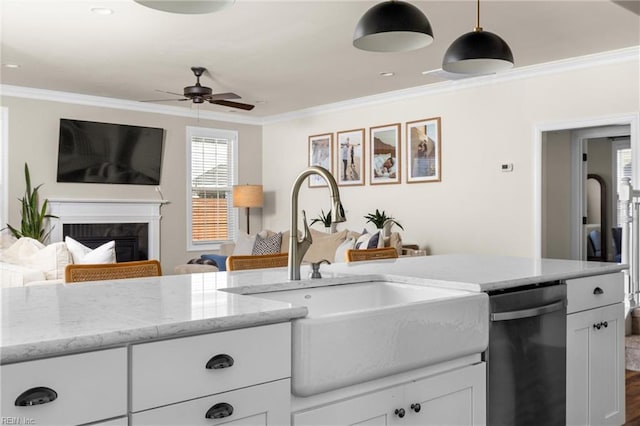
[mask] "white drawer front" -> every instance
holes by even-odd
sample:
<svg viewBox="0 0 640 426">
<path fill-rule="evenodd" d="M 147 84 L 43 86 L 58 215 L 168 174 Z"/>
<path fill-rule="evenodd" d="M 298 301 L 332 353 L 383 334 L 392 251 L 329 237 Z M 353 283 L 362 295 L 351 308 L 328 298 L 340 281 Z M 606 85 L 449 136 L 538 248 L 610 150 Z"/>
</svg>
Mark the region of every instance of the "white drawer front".
<svg viewBox="0 0 640 426">
<path fill-rule="evenodd" d="M 621 302 L 624 297 L 624 278 L 622 273 L 615 273 L 611 274 L 601 275 L 567 280 L 567 313 L 572 313 L 595 308 Z"/>
<path fill-rule="evenodd" d="M 291 377 L 291 335 L 290 322 L 250 328 L 136 345 L 132 347 L 131 383 L 133 412 L 227 391 L 256 384 Z M 206 369 L 207 362 L 218 355 L 227 355 L 233 358 L 233 365 L 225 368 Z"/>
<path fill-rule="evenodd" d="M 70 425 L 79 424 L 127 415 L 127 353 L 126 348 L 113 349 L 26 362 L 1 366 L 1 411 L 3 419 L 15 418 L 22 419 L 22 424 L 32 420 L 31 424 L 44 425 Z M 57 398 L 50 402 L 38 405 L 24 406 L 15 406 L 16 399 L 25 391 L 39 387 L 49 388 L 57 393 Z"/>
<path fill-rule="evenodd" d="M 285 426 L 290 424 L 290 379 L 286 379 L 250 387 L 184 402 L 133 414 L 131 418 L 131 426 L 138 426 L 145 425 L 154 426 L 171 425 L 212 426 L 220 424 L 250 426 L 256 425 L 265 426 L 269 425 L 278 426 Z M 215 411 L 216 404 L 220 413 L 223 408 L 229 413 L 229 406 L 234 411 L 227 417 L 216 419 L 207 418 L 206 415 L 210 410 Z"/>
</svg>

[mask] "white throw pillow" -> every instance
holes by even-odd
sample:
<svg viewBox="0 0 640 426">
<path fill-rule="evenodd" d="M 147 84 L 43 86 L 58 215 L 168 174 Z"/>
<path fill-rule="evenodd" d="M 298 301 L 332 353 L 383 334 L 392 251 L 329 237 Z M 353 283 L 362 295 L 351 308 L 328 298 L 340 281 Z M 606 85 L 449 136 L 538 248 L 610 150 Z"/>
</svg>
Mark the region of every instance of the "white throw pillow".
<svg viewBox="0 0 640 426">
<path fill-rule="evenodd" d="M 341 262 L 346 262 L 346 250 L 350 250 L 355 248 L 356 239 L 352 237 L 348 238 L 338 246 L 335 253 L 334 260 L 336 263 Z"/>
<path fill-rule="evenodd" d="M 250 235 L 243 232 L 238 232 L 233 253 L 231 255 L 251 255 L 253 251 L 254 244 L 255 244 L 256 235 Z"/>
<path fill-rule="evenodd" d="M 29 237 L 22 237 L 16 241 L 9 247 L 5 249 L 0 257 L 0 261 L 18 265 L 22 264 L 22 260 L 36 253 L 45 248 L 45 245 L 40 242 L 39 241 Z"/>
<path fill-rule="evenodd" d="M 41 271 L 45 274 L 47 280 L 60 279 L 64 277 L 64 272 L 66 265 L 70 264 L 72 259 L 66 244 L 61 242 L 51 244 L 36 252 L 21 259 L 21 265 Z"/>
<path fill-rule="evenodd" d="M 94 249 L 85 246 L 72 238 L 67 236 L 65 240 L 66 245 L 72 256 L 73 263 L 78 264 L 95 264 L 116 263 L 115 245 L 115 241 L 110 241 Z"/>
</svg>

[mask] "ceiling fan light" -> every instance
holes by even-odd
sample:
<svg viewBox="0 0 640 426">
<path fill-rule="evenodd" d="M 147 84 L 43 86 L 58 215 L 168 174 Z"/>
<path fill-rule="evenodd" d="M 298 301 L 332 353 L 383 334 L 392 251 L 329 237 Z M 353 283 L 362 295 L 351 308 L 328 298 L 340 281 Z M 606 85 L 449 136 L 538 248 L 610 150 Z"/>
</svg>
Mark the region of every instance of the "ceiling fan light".
<svg viewBox="0 0 640 426">
<path fill-rule="evenodd" d="M 513 55 L 509 46 L 502 38 L 496 34 L 478 29 L 462 35 L 452 43 L 445 53 L 442 68 L 447 72 L 463 74 L 489 74 L 511 69 L 514 65 Z"/>
<path fill-rule="evenodd" d="M 231 6 L 235 3 L 235 0 L 134 0 L 135 2 L 147 7 L 165 12 L 185 14 L 205 14 L 219 11 Z"/>
<path fill-rule="evenodd" d="M 353 44 L 356 48 L 369 51 L 382 52 L 397 52 L 414 50 L 427 46 L 433 42 L 433 33 L 430 22 L 421 10 L 405 1 L 393 0 L 377 4 L 368 10 L 359 20 L 354 31 Z"/>
</svg>

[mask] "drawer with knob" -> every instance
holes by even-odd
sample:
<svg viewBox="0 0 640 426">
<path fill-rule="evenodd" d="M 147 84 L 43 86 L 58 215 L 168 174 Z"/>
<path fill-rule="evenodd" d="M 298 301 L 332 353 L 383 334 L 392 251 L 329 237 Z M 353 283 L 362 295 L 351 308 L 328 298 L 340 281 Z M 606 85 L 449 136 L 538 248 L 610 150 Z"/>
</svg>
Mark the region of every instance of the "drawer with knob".
<svg viewBox="0 0 640 426">
<path fill-rule="evenodd" d="M 1 387 L 0 392 L 2 421 L 22 421 L 14 424 L 63 425 L 80 424 L 123 416 L 127 414 L 127 355 L 126 348 L 113 349 L 25 362 L 0 366 Z"/>
<path fill-rule="evenodd" d="M 131 349 L 131 397 L 132 411 L 135 412 L 249 386 L 291 377 L 291 334 L 290 323 L 283 323 L 181 338 L 135 345 Z"/>
<path fill-rule="evenodd" d="M 621 302 L 624 297 L 624 287 L 623 280 L 624 278 L 622 273 L 614 273 L 612 274 L 601 275 L 567 280 L 567 313 L 569 314 Z"/>
<path fill-rule="evenodd" d="M 234 425 L 243 425 L 285 426 L 290 424 L 290 378 L 227 392 L 132 414 L 130 426 L 140 426 L 144 425 L 155 426 L 171 425 L 210 426 L 222 424 L 229 426 Z"/>
</svg>

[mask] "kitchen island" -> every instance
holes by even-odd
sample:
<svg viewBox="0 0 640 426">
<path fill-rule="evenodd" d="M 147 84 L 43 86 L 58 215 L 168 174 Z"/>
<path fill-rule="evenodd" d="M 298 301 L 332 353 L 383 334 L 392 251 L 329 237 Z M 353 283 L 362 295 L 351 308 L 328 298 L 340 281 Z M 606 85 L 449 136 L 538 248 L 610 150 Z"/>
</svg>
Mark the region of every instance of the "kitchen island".
<svg viewBox="0 0 640 426">
<path fill-rule="evenodd" d="M 151 424 L 167 416 L 166 407 L 176 401 L 191 401 L 175 405 L 187 412 L 199 404 L 209 407 L 211 395 L 218 392 L 239 403 L 212 404 L 206 412 L 213 417 L 229 417 L 229 405 L 238 407 L 241 401 L 265 401 L 262 405 L 236 410 L 234 415 L 246 419 L 269 413 L 267 424 L 289 423 L 291 418 L 291 401 L 283 396 L 283 390 L 289 395 L 291 370 L 291 321 L 305 317 L 307 309 L 302 306 L 241 294 L 259 291 L 272 291 L 352 282 L 355 274 L 362 281 L 391 276 L 394 281 L 441 286 L 472 292 L 484 292 L 544 282 L 613 274 L 626 268 L 623 264 L 525 259 L 505 257 L 465 255 L 445 255 L 356 264 L 336 264 L 323 267 L 321 280 L 288 281 L 285 269 L 186 275 L 96 283 L 3 289 L 2 294 L 2 334 L 0 361 L 3 365 L 2 395 L 31 386 L 41 387 L 36 379 L 52 369 L 61 374 L 57 380 L 73 382 L 68 387 L 83 388 L 77 382 L 85 377 L 96 394 L 86 396 L 87 403 L 110 395 L 114 405 L 97 412 L 90 409 L 78 410 L 77 417 L 67 418 L 69 407 L 56 414 L 59 424 L 73 424 L 101 420 L 106 424 Z M 243 371 L 240 377 L 230 376 L 215 390 L 195 376 L 189 381 L 197 384 L 185 393 L 178 384 L 187 373 L 167 362 L 187 363 L 198 347 L 226 347 L 237 344 L 248 365 L 255 360 L 254 371 Z M 456 359 L 443 367 L 427 366 L 421 374 L 437 375 L 454 367 L 477 368 L 483 364 L 479 355 L 462 357 L 465 362 L 456 366 Z M 227 374 L 234 362 L 224 350 L 211 357 L 205 368 Z M 310 405 L 295 399 L 293 410 L 307 410 Z M 57 398 L 43 390 L 37 397 L 44 400 Z M 29 374 L 37 377 L 30 383 L 18 383 Z M 161 370 L 165 379 L 149 380 Z M 131 368 L 131 377 L 117 373 Z M 482 424 L 484 419 L 475 418 L 472 424 Z M 13 406 L 15 395 L 3 408 Z M 51 404 L 38 404 L 36 411 Z M 303 266 L 302 274 L 305 278 L 309 271 Z M 107 385 L 91 386 L 101 380 Z M 405 371 L 395 376 L 400 381 Z M 476 408 L 476 416 L 485 412 Z M 236 365 L 244 364 L 236 358 Z"/>
</svg>

